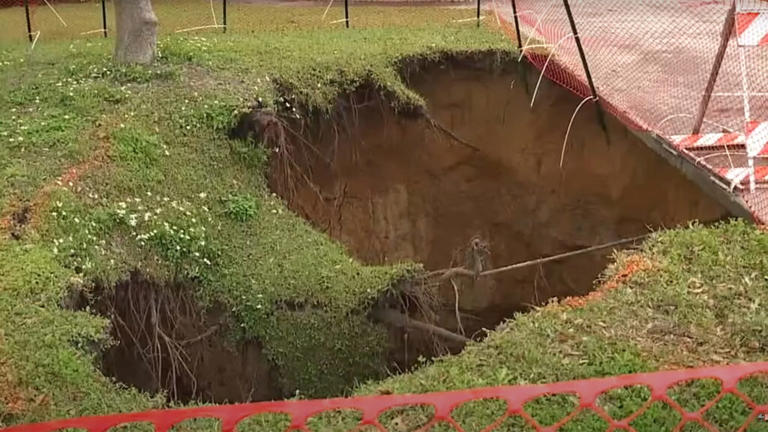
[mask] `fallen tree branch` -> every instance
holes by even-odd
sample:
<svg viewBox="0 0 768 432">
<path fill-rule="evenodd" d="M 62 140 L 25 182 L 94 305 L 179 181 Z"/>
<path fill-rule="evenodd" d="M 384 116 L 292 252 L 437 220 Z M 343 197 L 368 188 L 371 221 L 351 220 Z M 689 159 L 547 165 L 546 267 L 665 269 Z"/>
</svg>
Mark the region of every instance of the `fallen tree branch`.
<svg viewBox="0 0 768 432">
<path fill-rule="evenodd" d="M 463 267 L 457 267 L 430 272 L 425 278 L 437 277 L 440 281 L 445 280 L 455 276 L 476 277 L 481 277 L 488 276 L 513 270 L 559 260 L 575 256 L 589 253 L 622 245 L 635 242 L 649 237 L 653 233 L 648 233 L 642 235 L 593 246 L 555 255 L 522 262 L 481 272 L 478 274 Z"/>
<path fill-rule="evenodd" d="M 440 327 L 410 318 L 404 314 L 393 309 L 378 309 L 373 312 L 372 317 L 381 322 L 403 328 L 411 328 L 428 332 L 442 337 L 448 340 L 462 344 L 468 343 L 470 339 Z"/>
</svg>

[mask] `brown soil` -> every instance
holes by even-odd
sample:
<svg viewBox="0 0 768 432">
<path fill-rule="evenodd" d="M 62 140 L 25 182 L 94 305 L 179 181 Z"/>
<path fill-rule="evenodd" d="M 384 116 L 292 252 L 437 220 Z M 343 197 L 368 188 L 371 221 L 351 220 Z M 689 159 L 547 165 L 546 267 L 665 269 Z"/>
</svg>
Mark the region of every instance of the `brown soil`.
<svg viewBox="0 0 768 432">
<path fill-rule="evenodd" d="M 726 210 L 676 171 L 614 120 L 608 118 L 609 145 L 590 105 L 584 108 L 575 119 L 562 170 L 558 164 L 568 123 L 579 101 L 572 94 L 545 81 L 541 87 L 533 110 L 529 109 L 530 97 L 519 74 L 511 71 L 493 73 L 458 64 L 454 66 L 430 66 L 408 83 L 427 99 L 431 117 L 479 151 L 458 143 L 420 119 L 407 119 L 392 112 L 373 92 L 355 94 L 348 102 L 350 107 L 336 124 L 326 121 L 307 128 L 306 140 L 292 140 L 290 154 L 302 174 L 292 173 L 295 180 L 290 189 L 284 186 L 286 163 L 276 163 L 271 176 L 272 188 L 286 198 L 292 208 L 347 247 L 352 254 L 367 263 L 376 264 L 412 260 L 423 263 L 428 270 L 465 264 L 462 251 L 474 237 L 486 242 L 489 252 L 484 269 L 560 253 L 644 233 L 650 228 L 673 227 L 694 219 L 708 221 L 727 216 Z M 459 305 L 465 330 L 472 331 L 492 327 L 512 313 L 546 302 L 548 298 L 584 295 L 593 289 L 593 283 L 607 263 L 610 250 L 511 272 L 480 281 L 461 281 Z M 456 330 L 453 306 L 454 289 L 447 283 L 440 289 L 446 302 L 442 325 Z M 528 71 L 529 88 L 535 85 L 536 73 Z"/>
<path fill-rule="evenodd" d="M 123 383 L 153 394 L 163 390 L 174 400 L 183 402 L 196 401 L 220 403 L 275 399 L 282 397 L 269 363 L 262 351 L 261 345 L 254 341 L 236 343 L 229 340 L 221 314 L 214 311 L 203 313 L 196 302 L 190 298 L 190 288 L 181 284 L 159 285 L 135 273 L 129 279 L 102 293 L 96 303 L 96 310 L 112 320 L 112 336 L 118 343 L 106 351 L 102 360 L 104 373 Z"/>
</svg>

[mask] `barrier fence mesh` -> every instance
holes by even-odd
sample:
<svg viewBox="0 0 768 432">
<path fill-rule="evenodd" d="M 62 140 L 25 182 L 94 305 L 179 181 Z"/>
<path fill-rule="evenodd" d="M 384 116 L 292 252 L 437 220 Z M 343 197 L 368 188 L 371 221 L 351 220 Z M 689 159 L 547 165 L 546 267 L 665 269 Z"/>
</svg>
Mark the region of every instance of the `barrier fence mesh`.
<svg viewBox="0 0 768 432">
<path fill-rule="evenodd" d="M 387 431 L 394 432 L 417 431 L 651 431 L 768 431 L 768 362 L 705 368 L 630 375 L 538 385 L 511 386 L 415 395 L 392 395 L 322 400 L 288 401 L 216 406 L 81 418 L 10 427 L 4 432 L 44 432 L 66 429 L 77 429 L 93 432 L 105 432 L 113 428 L 130 424 L 149 426 L 160 432 L 184 426 L 225 431 Z"/>
<path fill-rule="evenodd" d="M 681 156 L 709 171 L 720 184 L 742 197 L 758 220 L 768 221 L 768 168 L 763 157 L 768 151 L 768 96 L 768 4 L 765 0 L 663 0 L 625 1 L 621 0 L 570 0 L 570 7 L 601 106 L 635 129 L 652 132 L 667 139 Z M 525 56 L 549 78 L 583 98 L 593 97 L 563 0 L 515 0 Z M 511 5 L 505 4 L 498 10 L 507 27 L 515 25 Z M 701 129 L 695 127 L 702 107 L 706 107 Z"/>
</svg>

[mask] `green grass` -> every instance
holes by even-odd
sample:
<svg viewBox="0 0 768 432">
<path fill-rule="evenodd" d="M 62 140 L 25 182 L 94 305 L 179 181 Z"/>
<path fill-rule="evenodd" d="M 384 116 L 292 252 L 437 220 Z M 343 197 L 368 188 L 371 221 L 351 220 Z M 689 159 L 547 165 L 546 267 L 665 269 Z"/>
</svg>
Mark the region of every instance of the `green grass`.
<svg viewBox="0 0 768 432">
<path fill-rule="evenodd" d="M 343 394 L 357 381 L 383 376 L 387 341 L 385 329 L 365 319 L 370 305 L 392 290 L 395 282 L 419 269 L 414 263 L 370 268 L 351 258 L 342 247 L 293 214 L 266 188 L 267 149 L 227 138 L 227 133 L 238 113 L 260 98 L 267 106 L 280 107 L 289 99 L 301 117 L 327 113 L 336 97 L 365 84 L 378 89 L 396 107 L 414 108 L 424 103 L 402 83 L 398 71 L 404 59 L 436 59 L 454 55 L 491 55 L 501 60 L 512 55 L 507 38 L 492 28 L 442 24 L 442 16 L 464 12 L 444 9 L 365 8 L 379 27 L 349 30 L 323 25 L 297 25 L 296 15 L 319 18 L 323 8 L 258 7 L 258 31 L 175 35 L 160 38 L 161 56 L 153 67 L 116 67 L 110 59 L 112 41 L 94 38 L 60 42 L 41 39 L 31 53 L 25 44 L 0 45 L 0 105 L 7 114 L 0 121 L 0 217 L 7 221 L 15 211 L 31 205 L 32 219 L 15 241 L 4 231 L 0 240 L 0 353 L 0 383 L 9 382 L 7 394 L 0 392 L 0 423 L 13 424 L 65 416 L 133 410 L 162 405 L 166 401 L 123 388 L 100 374 L 96 359 L 108 341 L 104 319 L 84 311 L 77 312 L 59 307 L 75 288 L 90 292 L 96 286 L 110 286 L 137 270 L 156 283 L 182 282 L 201 305 L 225 311 L 233 339 L 259 339 L 285 393 L 312 396 Z M 63 17 L 68 8 L 92 7 L 88 4 L 59 6 Z M 169 30 L 159 6 L 160 25 Z"/>
<path fill-rule="evenodd" d="M 768 313 L 763 306 L 768 299 L 768 237 L 744 222 L 731 222 L 712 228 L 694 227 L 661 233 L 650 240 L 638 251 L 618 254 L 614 265 L 607 270 L 606 278 L 621 270 L 630 259 L 650 263 L 650 267 L 635 274 L 599 300 L 575 309 L 554 303 L 531 313 L 522 314 L 496 329 L 484 342 L 471 344 L 460 355 L 444 357 L 414 372 L 363 386 L 358 393 L 364 394 L 380 392 L 415 393 L 489 386 L 541 383 L 668 369 L 748 361 L 763 361 L 767 355 Z M 635 411 L 650 396 L 646 388 L 620 389 L 600 398 L 599 403 L 615 418 L 623 418 Z M 720 392 L 719 383 L 708 379 L 669 390 L 668 395 L 687 409 L 695 411 Z M 724 430 L 736 430 L 745 417 L 745 405 L 733 396 L 728 396 L 707 412 L 707 417 Z M 574 409 L 573 402 L 566 398 L 550 399 L 527 404 L 526 410 L 543 424 L 552 424 Z M 657 405 L 633 423 L 640 431 L 671 430 L 679 419 L 666 405 Z M 456 417 L 471 425 L 486 425 L 501 415 L 488 401 L 456 413 Z M 739 388 L 760 404 L 768 397 L 766 379 L 742 380 Z M 604 431 L 603 421 L 594 417 L 580 420 L 571 430 Z"/>
<path fill-rule="evenodd" d="M 229 1 L 227 8 L 227 31 L 242 34 L 251 34 L 274 31 L 317 30 L 342 30 L 344 14 L 343 2 L 335 2 L 326 13 L 325 6 L 277 7 Z M 350 7 L 350 22 L 352 27 L 362 29 L 402 27 L 406 28 L 423 27 L 425 17 L 433 25 L 464 27 L 474 27 L 472 4 L 464 3 L 465 8 L 450 7 L 440 8 L 375 6 L 355 4 Z M 40 31 L 38 42 L 42 44 L 58 40 L 92 39 L 97 40 L 103 37 L 101 7 L 100 2 L 91 0 L 80 3 L 52 3 L 56 11 L 67 25 L 63 25 L 57 16 L 44 3 L 33 5 L 31 22 L 33 33 Z M 221 0 L 213 0 L 213 10 L 210 2 L 203 0 L 162 0 L 154 3 L 154 9 L 160 23 L 160 34 L 174 34 L 178 32 L 207 37 L 219 35 L 223 29 L 215 27 L 192 29 L 223 24 Z M 0 44 L 21 44 L 27 40 L 25 14 L 22 6 L 0 9 Z M 115 29 L 112 4 L 107 2 L 107 32 Z M 460 4 L 448 2 L 448 6 Z"/>
<path fill-rule="evenodd" d="M 302 117 L 327 114 L 337 97 L 364 85 L 378 89 L 398 109 L 420 109 L 424 101 L 405 86 L 397 72 L 406 59 L 436 60 L 456 55 L 492 56 L 502 61 L 512 55 L 508 39 L 493 29 L 450 22 L 469 15 L 464 9 L 354 7 L 351 31 L 328 25 L 341 11 L 334 7 L 323 23 L 321 7 L 297 8 L 232 5 L 231 32 L 169 35 L 177 27 L 195 22 L 187 9 L 167 9 L 164 2 L 157 10 L 165 35 L 160 41 L 161 59 L 151 68 L 117 67 L 110 62 L 111 40 L 96 38 L 56 42 L 93 22 L 94 4 L 58 6 L 71 27 L 65 32 L 43 36 L 31 55 L 23 42 L 0 45 L 0 105 L 7 114 L 0 119 L 0 218 L 31 203 L 34 217 L 17 242 L 3 232 L 0 253 L 0 423 L 11 424 L 75 415 L 135 410 L 166 405 L 167 401 L 124 388 L 101 375 L 96 366 L 98 355 L 108 343 L 105 320 L 86 311 L 76 312 L 60 307 L 72 288 L 113 284 L 137 269 L 156 282 L 184 281 L 200 304 L 223 308 L 238 338 L 260 340 L 287 393 L 312 396 L 346 393 L 355 380 L 382 377 L 385 331 L 364 318 L 368 307 L 418 266 L 367 267 L 350 258 L 343 248 L 294 215 L 266 187 L 267 150 L 225 138 L 235 116 L 258 99 L 277 109 L 289 101 Z M 580 310 L 553 304 L 504 324 L 481 343 L 472 343 L 461 355 L 439 359 L 409 374 L 364 384 L 357 392 L 424 392 L 506 384 L 537 383 L 699 365 L 764 359 L 768 326 L 765 305 L 768 240 L 762 233 L 741 222 L 710 228 L 697 227 L 660 234 L 645 244 L 639 254 L 652 266 Z M 504 410 L 492 401 L 462 407 L 455 417 L 478 430 Z M 618 417 L 631 411 L 647 396 L 642 389 L 629 389 L 603 397 L 600 404 Z M 573 400 L 561 397 L 532 402 L 527 408 L 542 423 L 551 424 L 572 407 Z M 660 404 L 637 421 L 638 430 L 662 430 L 675 422 L 675 414 Z M 727 431 L 743 414 L 738 401 L 727 398 L 707 414 Z M 717 389 L 705 382 L 673 393 L 685 406 L 697 406 Z M 0 42 L 16 32 L 8 20 L 15 8 L 0 10 Z M 601 420 L 585 414 L 569 430 L 600 430 Z M 757 399 L 768 400 L 763 380 L 746 382 L 743 389 Z M 420 422 L 429 415 L 422 410 L 388 417 Z M 82 168 L 72 183 L 55 181 L 72 166 Z M 621 270 L 630 257 L 622 253 L 606 276 Z M 518 418 L 508 420 L 507 430 L 523 430 Z"/>
</svg>

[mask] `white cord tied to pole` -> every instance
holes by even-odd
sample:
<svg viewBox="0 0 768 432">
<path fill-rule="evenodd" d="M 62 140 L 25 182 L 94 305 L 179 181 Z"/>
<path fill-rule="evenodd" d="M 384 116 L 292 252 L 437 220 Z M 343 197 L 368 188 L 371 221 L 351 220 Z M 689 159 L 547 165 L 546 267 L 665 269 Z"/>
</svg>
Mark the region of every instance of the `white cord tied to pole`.
<svg viewBox="0 0 768 432">
<path fill-rule="evenodd" d="M 30 51 L 34 50 L 36 43 L 41 33 L 41 31 L 39 30 L 31 34 L 34 34 L 34 38 L 32 44 L 30 48 Z"/>
<path fill-rule="evenodd" d="M 498 11 L 498 6 L 496 2 L 496 0 L 493 0 L 493 9 L 494 13 L 497 23 L 498 26 L 501 27 L 501 23 Z"/>
<path fill-rule="evenodd" d="M 538 15 L 532 12 L 530 13 L 537 17 L 537 21 L 521 49 L 521 52 L 518 61 L 519 63 L 522 59 L 525 51 L 533 36 L 538 29 L 542 22 L 543 18 L 552 8 L 556 4 L 553 1 L 545 11 Z M 518 15 L 519 16 L 525 12 L 521 11 Z"/>
<path fill-rule="evenodd" d="M 580 110 L 588 101 L 593 100 L 597 100 L 593 96 L 589 96 L 582 101 L 577 107 L 572 116 L 569 123 L 563 144 L 561 154 L 560 162 L 559 166 L 561 170 L 564 162 L 564 157 L 567 143 L 573 123 L 577 114 Z"/>
<path fill-rule="evenodd" d="M 213 0 L 210 0 L 209 2 L 212 15 L 213 22 L 215 26 L 219 26 L 218 25 L 214 8 Z"/>
<path fill-rule="evenodd" d="M 531 109 L 533 107 L 538 91 L 548 65 L 562 42 L 569 38 L 574 37 L 574 34 L 569 34 L 560 39 L 554 47 L 548 56 L 546 61 L 542 69 L 536 86 L 534 91 L 530 105 Z"/>
<path fill-rule="evenodd" d="M 654 129 L 657 130 L 665 123 L 670 120 L 677 118 L 688 117 L 686 118 L 691 118 L 695 117 L 691 114 L 680 113 L 682 114 L 676 114 L 670 115 L 664 118 L 664 119 L 657 123 Z M 703 122 L 720 128 L 727 131 L 731 132 L 735 132 L 734 129 L 721 124 L 710 120 L 704 119 Z"/>
<path fill-rule="evenodd" d="M 204 26 L 200 26 L 187 28 L 176 30 L 175 29 L 175 33 L 179 33 L 198 30 L 212 28 L 223 28 L 227 26 L 221 25 L 206 25 Z"/>
<path fill-rule="evenodd" d="M 63 19 L 58 13 L 54 7 L 50 4 L 48 0 L 44 0 L 44 1 L 46 4 L 51 10 L 59 20 L 64 27 L 67 27 L 67 24 Z"/>
<path fill-rule="evenodd" d="M 321 18 L 321 21 L 324 21 L 326 17 L 328 12 L 334 1 L 335 0 L 330 0 Z"/>
</svg>

